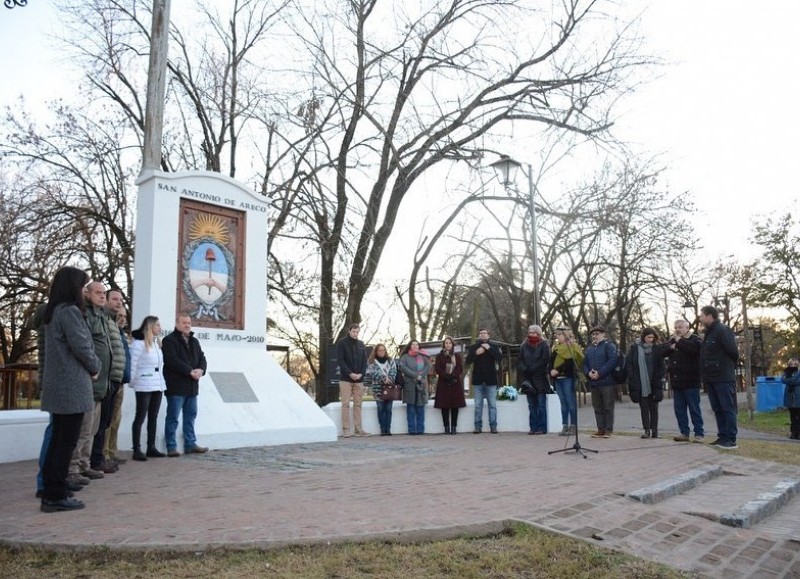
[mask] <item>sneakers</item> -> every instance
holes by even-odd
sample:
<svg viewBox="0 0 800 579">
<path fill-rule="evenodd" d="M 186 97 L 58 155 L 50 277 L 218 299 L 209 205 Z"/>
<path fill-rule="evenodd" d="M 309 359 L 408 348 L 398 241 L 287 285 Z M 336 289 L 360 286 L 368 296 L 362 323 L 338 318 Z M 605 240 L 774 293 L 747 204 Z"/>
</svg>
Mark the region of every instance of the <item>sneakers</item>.
<svg viewBox="0 0 800 579">
<path fill-rule="evenodd" d="M 713 446 L 725 450 L 729 450 L 738 449 L 738 446 L 735 441 L 720 441 Z"/>
<path fill-rule="evenodd" d="M 69 497 L 57 501 L 53 501 L 45 499 L 42 499 L 41 504 L 41 511 L 48 513 L 63 511 L 67 511 L 83 509 L 85 505 L 82 501 Z"/>
<path fill-rule="evenodd" d="M 695 443 L 704 443 L 705 440 L 703 436 L 699 436 L 695 435 L 693 441 Z"/>
<path fill-rule="evenodd" d="M 611 437 L 611 431 L 604 431 L 601 438 L 608 439 Z"/>
<path fill-rule="evenodd" d="M 104 478 L 104 473 L 98 470 L 93 470 L 95 469 L 88 468 L 81 473 L 83 476 L 91 480 L 95 480 Z"/>
<path fill-rule="evenodd" d="M 204 453 L 208 452 L 209 449 L 206 447 L 199 446 L 195 446 L 188 449 L 184 449 L 186 454 L 195 453 L 201 454 Z"/>
<path fill-rule="evenodd" d="M 680 442 L 689 442 L 690 440 L 689 436 L 681 434 L 673 437 L 673 441 Z"/>
<path fill-rule="evenodd" d="M 569 436 L 571 433 L 571 427 L 567 425 L 563 425 L 562 430 L 559 434 L 559 436 Z"/>
<path fill-rule="evenodd" d="M 172 450 L 168 450 L 167 455 L 169 457 L 178 457 L 180 456 L 180 452 L 179 452 L 175 449 L 170 449 Z"/>
<path fill-rule="evenodd" d="M 356 431 L 355 434 L 356 437 L 367 437 L 371 436 L 371 433 L 363 431 Z"/>
</svg>

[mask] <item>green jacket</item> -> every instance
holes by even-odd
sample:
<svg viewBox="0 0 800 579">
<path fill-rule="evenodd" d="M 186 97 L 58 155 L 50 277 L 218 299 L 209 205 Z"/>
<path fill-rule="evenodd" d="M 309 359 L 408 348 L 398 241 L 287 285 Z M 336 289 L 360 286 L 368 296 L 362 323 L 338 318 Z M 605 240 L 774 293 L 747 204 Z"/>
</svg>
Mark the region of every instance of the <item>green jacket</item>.
<svg viewBox="0 0 800 579">
<path fill-rule="evenodd" d="M 108 394 L 109 388 L 113 352 L 111 339 L 109 329 L 108 316 L 104 308 L 98 308 L 87 302 L 86 307 L 86 314 L 87 322 L 92 336 L 95 352 L 101 363 L 101 368 L 97 380 L 93 382 L 94 401 L 102 400 Z"/>
<path fill-rule="evenodd" d="M 108 323 L 108 330 L 111 344 L 112 356 L 110 371 L 110 382 L 122 385 L 126 362 L 126 357 L 120 334 L 119 328 L 116 322 L 116 316 L 114 312 L 107 311 Z"/>
</svg>

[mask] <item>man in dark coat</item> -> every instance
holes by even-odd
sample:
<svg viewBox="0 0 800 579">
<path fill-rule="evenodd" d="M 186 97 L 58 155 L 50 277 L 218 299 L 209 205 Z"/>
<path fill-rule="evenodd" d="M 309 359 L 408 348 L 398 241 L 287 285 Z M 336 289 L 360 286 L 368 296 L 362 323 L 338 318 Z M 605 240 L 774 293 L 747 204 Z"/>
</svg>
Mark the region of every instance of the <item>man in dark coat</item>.
<svg viewBox="0 0 800 579">
<path fill-rule="evenodd" d="M 679 442 L 688 442 L 690 433 L 689 422 L 690 416 L 694 432 L 694 442 L 704 442 L 704 426 L 700 403 L 700 353 L 702 342 L 700 338 L 692 332 L 689 323 L 684 318 L 674 322 L 674 334 L 668 342 L 668 348 L 662 351 L 668 358 L 667 362 L 670 383 L 673 393 L 674 410 L 680 433 L 672 439 Z"/>
<path fill-rule="evenodd" d="M 738 449 L 736 441 L 738 432 L 737 427 L 737 404 L 735 380 L 735 372 L 739 357 L 738 347 L 732 330 L 720 322 L 718 310 L 712 306 L 705 306 L 701 309 L 700 320 L 706 329 L 701 349 L 701 363 L 702 377 L 708 391 L 709 401 L 714 412 L 718 429 L 718 438 L 711 444 L 723 449 Z"/>
<path fill-rule="evenodd" d="M 206 374 L 207 362 L 199 342 L 191 330 L 191 317 L 187 314 L 178 314 L 174 331 L 162 340 L 162 349 L 164 360 L 163 372 L 166 385 L 167 411 L 165 426 L 165 439 L 168 456 L 173 457 L 181 456 L 177 449 L 176 433 L 179 418 L 182 413 L 184 447 L 184 453 L 206 453 L 208 448 L 197 445 L 194 425 L 197 414 L 197 399 L 199 392 L 199 379 Z"/>
<path fill-rule="evenodd" d="M 364 381 L 368 363 L 365 344 L 357 338 L 361 327 L 357 324 L 351 324 L 348 329 L 348 335 L 342 338 L 337 344 L 337 357 L 340 373 L 341 418 L 342 422 L 342 436 L 346 438 L 351 436 L 350 427 L 350 399 L 353 403 L 353 427 L 356 436 L 365 436 L 369 435 L 362 429 L 362 416 L 361 412 Z"/>
<path fill-rule="evenodd" d="M 480 328 L 478 335 L 478 341 L 469 348 L 466 360 L 466 365 L 472 365 L 472 382 L 475 406 L 474 425 L 474 433 L 481 433 L 482 428 L 483 401 L 485 397 L 488 404 L 488 413 L 490 432 L 494 434 L 498 433 L 497 426 L 497 404 L 496 397 L 498 385 L 498 375 L 497 366 L 502 358 L 502 353 L 498 345 L 491 342 L 489 331 L 485 328 Z"/>
</svg>

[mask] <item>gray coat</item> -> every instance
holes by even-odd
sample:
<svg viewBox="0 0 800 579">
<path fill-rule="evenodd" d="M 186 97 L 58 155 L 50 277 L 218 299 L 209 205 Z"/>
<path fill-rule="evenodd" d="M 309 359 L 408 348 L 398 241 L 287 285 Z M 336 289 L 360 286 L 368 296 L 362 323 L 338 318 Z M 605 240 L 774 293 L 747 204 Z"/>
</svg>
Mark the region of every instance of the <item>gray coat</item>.
<svg viewBox="0 0 800 579">
<path fill-rule="evenodd" d="M 41 410 L 56 414 L 76 414 L 88 412 L 94 408 L 93 386 L 91 376 L 101 370 L 101 363 L 96 355 L 93 340 L 85 319 L 76 305 L 60 304 L 55 308 L 51 322 L 46 325 L 45 340 L 45 348 L 46 354 L 41 396 Z"/>
<path fill-rule="evenodd" d="M 403 398 L 403 402 L 410 405 L 423 406 L 428 403 L 427 378 L 430 367 L 430 362 L 429 357 L 421 353 L 417 354 L 423 360 L 423 367 L 418 371 L 417 362 L 415 358 L 406 353 L 401 357 L 397 368 L 402 372 L 404 377 Z M 421 376 L 421 382 L 417 382 L 417 375 Z"/>
</svg>

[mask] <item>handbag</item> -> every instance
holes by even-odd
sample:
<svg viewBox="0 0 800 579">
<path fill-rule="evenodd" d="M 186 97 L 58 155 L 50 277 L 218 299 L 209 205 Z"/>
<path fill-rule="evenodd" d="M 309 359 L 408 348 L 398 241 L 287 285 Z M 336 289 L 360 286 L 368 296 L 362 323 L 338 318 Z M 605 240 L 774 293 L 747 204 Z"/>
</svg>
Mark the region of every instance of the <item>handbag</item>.
<svg viewBox="0 0 800 579">
<path fill-rule="evenodd" d="M 402 400 L 402 391 L 403 387 L 397 384 L 383 384 L 381 391 L 381 397 L 383 401 L 398 401 Z"/>
</svg>

